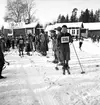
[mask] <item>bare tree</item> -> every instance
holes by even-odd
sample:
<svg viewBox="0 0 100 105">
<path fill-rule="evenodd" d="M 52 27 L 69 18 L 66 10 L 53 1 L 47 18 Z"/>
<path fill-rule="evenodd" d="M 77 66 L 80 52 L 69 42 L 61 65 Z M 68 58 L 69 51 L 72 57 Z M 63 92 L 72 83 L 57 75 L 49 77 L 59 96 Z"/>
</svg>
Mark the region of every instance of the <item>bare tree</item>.
<svg viewBox="0 0 100 105">
<path fill-rule="evenodd" d="M 24 20 L 28 20 L 28 23 L 30 23 L 37 20 L 34 15 L 36 11 L 35 7 L 35 3 L 34 0 L 23 0 L 26 5 L 24 16 L 23 15 Z"/>
<path fill-rule="evenodd" d="M 15 1 L 11 0 L 7 0 L 7 12 L 4 18 L 5 21 L 9 21 L 7 20 L 13 21 L 17 23 L 22 21 L 23 19 L 24 21 L 28 20 L 28 23 L 30 23 L 34 21 L 36 21 L 36 19 L 34 15 L 36 11 L 35 8 L 35 4 L 34 0 L 13 0 Z"/>
<path fill-rule="evenodd" d="M 27 5 L 26 4 L 21 1 L 23 0 L 17 0 L 11 1 L 13 0 L 7 0 L 7 13 L 5 17 L 4 16 L 5 21 L 10 20 L 12 20 L 17 23 L 20 22 L 21 22 L 22 17 L 25 12 L 25 8 L 27 8 Z"/>
</svg>

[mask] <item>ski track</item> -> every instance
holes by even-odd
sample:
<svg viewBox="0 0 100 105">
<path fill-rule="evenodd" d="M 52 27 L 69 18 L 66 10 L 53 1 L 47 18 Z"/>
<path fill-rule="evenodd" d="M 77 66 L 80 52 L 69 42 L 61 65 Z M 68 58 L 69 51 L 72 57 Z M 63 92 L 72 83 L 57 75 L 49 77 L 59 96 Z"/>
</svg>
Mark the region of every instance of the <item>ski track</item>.
<svg viewBox="0 0 100 105">
<path fill-rule="evenodd" d="M 77 58 L 73 49 L 71 45 L 71 54 L 70 69 L 72 75 L 68 76 L 66 72 L 65 76 L 62 75 L 62 71 L 60 65 L 58 71 L 54 70 L 56 65 L 46 61 L 50 59 L 49 58 L 43 57 L 39 54 L 34 52 L 33 56 L 29 56 L 29 58 L 26 54 L 23 58 L 19 57 L 16 55 L 17 51 L 8 53 L 6 56 L 7 59 L 10 63 L 10 65 L 5 69 L 4 74 L 8 76 L 8 80 L 2 81 L 0 81 L 0 93 L 1 91 L 0 100 L 0 105 L 100 105 L 100 75 L 99 77 L 100 71 L 99 72 L 100 66 L 100 55 L 95 54 L 95 55 L 90 54 L 85 52 L 86 51 L 79 51 L 77 45 L 76 48 L 77 52 L 81 62 L 82 66 L 86 73 L 84 75 L 80 74 L 82 72 L 81 71 Z M 52 56 L 52 52 L 49 52 L 49 56 L 53 58 Z M 15 100 L 13 100 L 13 101 L 8 98 L 9 97 L 10 97 Z M 12 58 L 15 57 L 15 59 Z M 11 59 L 8 58 L 10 57 Z"/>
</svg>

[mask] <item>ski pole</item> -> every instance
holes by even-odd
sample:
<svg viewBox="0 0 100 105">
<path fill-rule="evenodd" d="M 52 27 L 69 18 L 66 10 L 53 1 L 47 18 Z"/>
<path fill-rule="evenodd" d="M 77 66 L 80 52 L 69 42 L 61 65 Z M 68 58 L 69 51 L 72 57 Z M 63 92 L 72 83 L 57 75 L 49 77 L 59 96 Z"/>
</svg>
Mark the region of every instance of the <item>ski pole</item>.
<svg viewBox="0 0 100 105">
<path fill-rule="evenodd" d="M 81 74 L 84 74 L 85 72 L 83 69 L 80 61 L 77 53 L 75 47 L 73 43 L 72 43 L 74 50 L 78 60 L 80 67 L 82 71 Z"/>
</svg>

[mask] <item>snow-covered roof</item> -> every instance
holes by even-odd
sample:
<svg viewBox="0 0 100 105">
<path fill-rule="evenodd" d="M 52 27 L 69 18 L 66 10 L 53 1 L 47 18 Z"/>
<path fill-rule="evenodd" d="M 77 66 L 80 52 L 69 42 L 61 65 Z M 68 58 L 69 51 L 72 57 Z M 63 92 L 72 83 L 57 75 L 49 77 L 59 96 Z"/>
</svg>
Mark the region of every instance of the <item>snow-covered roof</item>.
<svg viewBox="0 0 100 105">
<path fill-rule="evenodd" d="M 54 25 L 48 25 L 45 29 L 45 31 L 49 31 L 54 29 Z"/>
<path fill-rule="evenodd" d="M 30 24 L 26 24 L 23 22 L 17 24 L 13 23 L 14 25 L 13 27 L 14 29 L 25 28 L 32 28 L 36 27 L 37 23 L 35 22 Z M 12 24 L 11 26 L 12 23 L 8 23 L 6 22 L 3 24 L 5 30 L 6 29 L 11 29 L 12 28 Z"/>
<path fill-rule="evenodd" d="M 82 22 L 73 22 L 71 23 L 59 23 L 55 24 L 55 28 L 59 27 L 57 26 L 63 27 L 61 26 L 65 25 L 69 28 L 74 27 L 78 27 L 79 29 L 82 25 Z"/>
<path fill-rule="evenodd" d="M 36 21 L 35 23 L 27 24 L 24 25 L 25 28 L 35 28 L 37 24 Z"/>
<path fill-rule="evenodd" d="M 9 23 L 5 22 L 3 23 L 4 29 L 10 29 L 11 28 Z"/>
<path fill-rule="evenodd" d="M 83 23 L 84 27 L 85 28 L 91 30 L 100 30 L 100 22 L 95 22 L 93 23 Z"/>
<path fill-rule="evenodd" d="M 54 29 L 58 27 L 62 27 L 63 25 L 67 25 L 68 28 L 77 27 L 77 28 L 81 28 L 82 26 L 82 22 L 75 22 L 71 23 L 57 23 L 54 25 L 48 25 L 45 30 L 45 31 L 49 31 Z"/>
<path fill-rule="evenodd" d="M 34 23 L 27 24 L 23 23 L 23 24 L 16 27 L 15 28 L 15 29 L 24 28 L 32 28 L 36 27 L 37 23 L 36 22 Z"/>
</svg>

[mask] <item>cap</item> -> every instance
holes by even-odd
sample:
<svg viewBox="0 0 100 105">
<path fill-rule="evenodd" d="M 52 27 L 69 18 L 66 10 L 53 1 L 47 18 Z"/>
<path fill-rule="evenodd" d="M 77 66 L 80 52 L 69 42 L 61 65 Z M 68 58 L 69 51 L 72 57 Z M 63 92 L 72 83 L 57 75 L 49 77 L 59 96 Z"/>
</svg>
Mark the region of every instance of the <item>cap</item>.
<svg viewBox="0 0 100 105">
<path fill-rule="evenodd" d="M 61 27 L 57 27 L 56 29 L 57 31 L 61 31 L 62 28 Z"/>
</svg>

